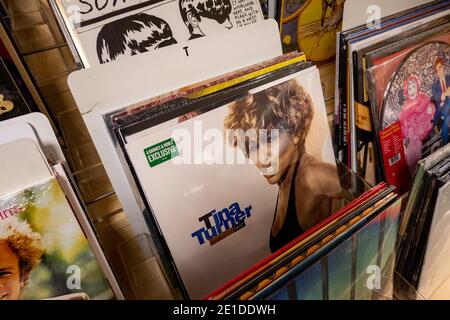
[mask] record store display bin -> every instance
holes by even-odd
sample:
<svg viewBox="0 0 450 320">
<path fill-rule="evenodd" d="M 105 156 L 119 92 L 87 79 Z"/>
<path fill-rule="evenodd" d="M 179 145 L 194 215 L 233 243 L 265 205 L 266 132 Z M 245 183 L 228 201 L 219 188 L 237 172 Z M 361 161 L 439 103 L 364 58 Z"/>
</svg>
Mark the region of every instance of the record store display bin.
<svg viewBox="0 0 450 320">
<path fill-rule="evenodd" d="M 198 16 L 215 24 L 192 23 L 192 9 L 182 0 L 104 2 L 69 0 L 0 0 L 1 29 L 0 160 L 7 162 L 0 178 L 18 181 L 0 188 L 0 250 L 11 251 L 2 237 L 12 231 L 30 240 L 31 256 L 26 275 L 31 279 L 16 299 L 241 300 L 411 300 L 446 299 L 447 286 L 446 219 L 450 173 L 447 114 L 450 104 L 450 49 L 450 0 L 401 2 L 379 17 L 379 30 L 347 16 L 349 11 L 365 10 L 366 1 L 241 1 L 239 9 L 224 1 L 224 10 L 207 15 L 198 8 Z M 56 283 L 67 273 L 74 275 L 82 264 L 83 288 Z M 4 155 L 17 153 L 19 160 L 14 164 Z M 415 122 L 427 122 L 427 134 Z M 413 68 L 421 58 L 424 62 L 420 70 Z M 23 149 L 29 151 L 29 157 L 19 157 Z M 411 134 L 417 128 L 420 141 Z M 441 98 L 441 110 L 434 102 Z"/>
</svg>

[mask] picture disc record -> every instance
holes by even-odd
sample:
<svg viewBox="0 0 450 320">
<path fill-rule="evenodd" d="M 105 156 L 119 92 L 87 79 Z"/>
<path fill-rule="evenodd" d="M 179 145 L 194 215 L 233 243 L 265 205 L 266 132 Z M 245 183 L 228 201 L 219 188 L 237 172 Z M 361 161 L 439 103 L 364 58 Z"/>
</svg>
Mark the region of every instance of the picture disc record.
<svg viewBox="0 0 450 320">
<path fill-rule="evenodd" d="M 417 163 L 426 156 L 441 147 L 448 139 L 448 132 L 445 127 L 448 122 L 450 98 L 445 96 L 445 92 L 449 92 L 450 74 L 450 45 L 444 42 L 432 41 L 417 48 L 408 54 L 391 79 L 384 96 L 380 121 L 382 131 L 396 123 L 400 125 L 406 162 L 410 175 L 414 173 Z M 443 71 L 445 81 L 440 80 L 438 76 L 438 70 Z M 442 90 L 443 84 L 447 87 Z"/>
<path fill-rule="evenodd" d="M 408 101 L 415 102 L 405 91 L 408 79 L 412 76 L 417 77 L 419 85 L 415 98 L 424 95 L 428 96 L 431 103 L 433 94 L 432 89 L 434 83 L 438 80 L 434 66 L 435 61 L 439 57 L 445 61 L 445 66 L 446 76 L 448 76 L 450 71 L 450 45 L 443 42 L 431 42 L 423 45 L 412 51 L 405 59 L 399 67 L 390 82 L 384 96 L 380 122 L 381 122 L 381 128 L 385 129 L 399 120 L 400 115 L 403 109 L 408 107 Z"/>
</svg>

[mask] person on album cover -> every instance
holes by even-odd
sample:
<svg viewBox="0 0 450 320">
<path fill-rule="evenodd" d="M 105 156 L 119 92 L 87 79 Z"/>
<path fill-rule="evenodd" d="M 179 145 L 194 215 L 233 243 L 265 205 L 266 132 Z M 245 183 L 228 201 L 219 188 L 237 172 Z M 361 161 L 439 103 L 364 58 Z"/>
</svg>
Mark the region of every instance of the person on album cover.
<svg viewBox="0 0 450 320">
<path fill-rule="evenodd" d="M 173 36 L 172 31 L 167 22 L 162 19 L 155 16 L 143 13 L 139 13 L 109 23 L 103 26 L 97 37 L 97 55 L 101 64 L 116 60 L 123 56 L 132 56 L 137 54 L 164 47 L 177 43 Z"/>
<path fill-rule="evenodd" d="M 28 223 L 15 217 L 7 217 L 9 218 L 0 220 L 0 300 L 19 300 L 24 290 L 28 283 L 32 272 L 40 265 L 45 250 L 43 246 L 43 240 L 40 234 L 33 231 Z M 91 298 L 85 292 L 77 292 L 49 298 L 46 300 L 87 300 Z"/>
<path fill-rule="evenodd" d="M 422 158 L 422 148 L 423 142 L 429 135 L 432 131 L 433 127 L 433 120 L 435 113 L 435 108 L 430 99 L 427 95 L 421 92 L 421 87 L 419 78 L 414 75 L 410 75 L 405 81 L 403 90 L 406 100 L 400 113 L 399 118 L 405 149 L 404 148 L 406 161 L 410 175 L 413 176 L 415 172 L 416 165 Z"/>
<path fill-rule="evenodd" d="M 435 61 L 434 66 L 435 72 L 436 70 L 437 79 L 432 86 L 432 99 L 436 106 L 436 113 L 434 119 L 434 124 L 438 131 L 441 126 L 441 134 L 444 144 L 447 144 L 449 140 L 448 131 L 448 127 L 450 124 L 450 75 L 446 75 L 445 64 L 444 59 L 438 57 Z"/>
<path fill-rule="evenodd" d="M 0 300 L 16 300 L 20 299 L 23 289 L 27 285 L 30 275 L 35 268 L 39 265 L 41 257 L 44 251 L 41 241 L 41 236 L 37 233 L 33 232 L 27 222 L 18 219 L 13 216 L 7 219 L 0 221 Z"/>
<path fill-rule="evenodd" d="M 216 32 L 218 25 L 221 25 L 227 29 L 231 29 L 233 25 L 230 20 L 230 15 L 232 10 L 232 6 L 230 0 L 180 0 L 179 5 L 181 16 L 190 33 L 190 40 L 204 36 L 210 33 L 209 30 Z"/>
<path fill-rule="evenodd" d="M 225 128 L 236 132 L 254 129 L 266 129 L 269 133 L 273 129 L 279 129 L 278 137 L 268 137 L 267 144 L 271 144 L 271 139 L 277 138 L 279 142 L 279 153 L 252 159 L 270 184 L 277 184 L 279 188 L 278 198 L 270 235 L 269 247 L 273 253 L 330 215 L 333 208 L 332 203 L 334 199 L 341 199 L 341 187 L 336 168 L 333 164 L 321 162 L 307 152 L 305 143 L 314 115 L 313 102 L 308 93 L 293 79 L 253 95 L 249 95 L 231 104 L 225 122 Z M 234 147 L 239 146 L 247 157 L 259 153 L 252 152 L 255 145 L 238 143 L 238 138 L 234 134 L 232 141 Z M 255 149 L 260 149 L 262 145 L 257 145 Z M 272 149 L 268 146 L 266 150 Z"/>
</svg>

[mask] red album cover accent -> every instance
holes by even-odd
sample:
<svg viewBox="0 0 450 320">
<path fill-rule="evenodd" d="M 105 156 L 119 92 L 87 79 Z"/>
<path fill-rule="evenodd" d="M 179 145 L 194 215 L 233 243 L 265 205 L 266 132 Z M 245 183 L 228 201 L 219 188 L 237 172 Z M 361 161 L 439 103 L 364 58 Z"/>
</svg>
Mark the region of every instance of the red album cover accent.
<svg viewBox="0 0 450 320">
<path fill-rule="evenodd" d="M 404 152 L 402 131 L 399 122 L 397 122 L 383 130 L 380 131 L 379 135 L 382 155 L 386 176 L 387 181 L 389 184 L 397 187 L 397 191 L 400 195 L 405 193 L 408 191 L 410 184 L 410 178 Z"/>
</svg>

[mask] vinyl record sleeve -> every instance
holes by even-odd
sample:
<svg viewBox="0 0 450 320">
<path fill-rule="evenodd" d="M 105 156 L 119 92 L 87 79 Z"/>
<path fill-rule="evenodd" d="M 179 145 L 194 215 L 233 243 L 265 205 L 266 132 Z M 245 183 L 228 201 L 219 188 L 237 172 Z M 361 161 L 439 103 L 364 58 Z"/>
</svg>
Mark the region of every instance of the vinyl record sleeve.
<svg viewBox="0 0 450 320">
<path fill-rule="evenodd" d="M 348 69 L 348 65 L 350 61 L 348 50 L 348 45 L 349 41 L 359 39 L 365 39 L 370 37 L 374 34 L 383 33 L 394 28 L 410 23 L 412 21 L 420 19 L 420 17 L 424 17 L 437 14 L 450 5 L 444 1 L 438 1 L 433 4 L 428 4 L 396 14 L 386 18 L 381 19 L 380 24 L 380 28 L 371 28 L 367 25 L 365 25 L 348 30 L 339 34 L 340 38 L 338 44 L 339 56 L 336 78 L 338 81 L 337 93 L 338 97 L 338 104 L 335 109 L 338 115 L 336 133 L 337 154 L 340 160 L 350 166 L 350 157 L 351 153 L 350 144 L 349 117 L 351 116 L 349 112 L 349 96 L 351 88 L 349 85 L 349 79 L 350 73 Z"/>
<path fill-rule="evenodd" d="M 402 237 L 407 233 L 406 229 L 410 221 L 414 205 L 418 202 L 418 196 L 420 189 L 423 184 L 424 175 L 425 171 L 439 163 L 445 159 L 450 153 L 450 145 L 447 145 L 442 148 L 431 155 L 424 159 L 419 162 L 419 166 L 416 174 L 414 180 L 409 196 L 408 202 L 403 215 L 400 227 L 399 232 L 400 237 Z"/>
<path fill-rule="evenodd" d="M 388 45 L 383 45 L 366 53 L 365 57 L 366 65 L 366 69 L 363 75 L 368 82 L 367 87 L 369 102 L 371 105 L 371 111 L 375 130 L 379 130 L 379 112 L 380 108 L 376 104 L 378 100 L 371 96 L 369 78 L 371 78 L 368 70 L 374 70 L 370 68 L 375 66 L 376 61 L 380 61 L 387 56 L 391 56 L 403 50 L 411 49 L 416 45 L 420 45 L 420 44 L 444 34 L 448 33 L 450 24 L 448 22 L 447 18 L 443 18 L 432 22 L 432 23 L 423 25 L 419 30 L 415 30 L 401 35 L 396 41 Z M 410 32 L 412 35 L 407 36 Z M 445 20 L 445 24 L 441 22 Z M 438 27 L 434 25 L 439 24 Z M 421 28 L 424 31 L 420 31 Z"/>
<path fill-rule="evenodd" d="M 66 198 L 55 178 L 30 186 L 15 194 L 3 195 L 0 199 L 0 240 L 1 270 L 8 269 L 10 274 L 8 286 L 2 286 L 2 299 L 12 300 L 25 299 L 64 299 L 74 300 L 97 299 L 112 299 L 114 296 L 88 243 Z M 18 285 L 13 285 L 16 280 Z"/>
<path fill-rule="evenodd" d="M 300 261 L 300 263 L 271 283 L 266 287 L 251 297 L 252 300 L 265 299 L 269 298 L 278 288 L 286 286 L 297 278 L 302 276 L 303 272 L 317 264 L 333 250 L 355 234 L 387 209 L 393 207 L 399 212 L 401 204 L 401 200 L 396 200 L 396 196 L 391 194 L 371 208 L 366 210 L 359 216 L 354 218 L 341 228 L 335 231 L 335 233 L 323 239 L 319 245 L 311 248 L 304 254 L 303 259 L 296 259 Z M 377 252 L 373 258 L 376 262 L 378 252 Z"/>
<path fill-rule="evenodd" d="M 170 0 L 128 0 L 124 1 L 72 0 L 51 0 L 52 7 L 55 12 L 78 63 L 84 67 L 105 63 L 129 56 L 171 45 L 206 36 L 211 36 L 222 31 L 238 28 L 264 20 L 259 1 L 249 0 L 238 1 Z"/>
<path fill-rule="evenodd" d="M 415 224 L 410 226 L 409 231 L 410 233 L 407 241 L 409 244 L 408 251 L 401 257 L 404 262 L 405 267 L 401 271 L 402 277 L 408 281 L 413 287 L 417 288 L 420 271 L 423 259 L 423 255 L 425 247 L 433 212 L 430 208 L 436 200 L 438 190 L 441 184 L 434 174 L 430 172 L 426 172 L 425 180 L 424 184 L 426 188 L 422 194 L 423 195 L 423 199 L 419 205 L 419 209 L 416 211 Z"/>
<path fill-rule="evenodd" d="M 449 227 L 447 215 L 449 206 L 448 205 L 448 201 L 450 193 L 450 183 L 447 183 L 440 188 L 433 215 L 432 223 L 427 243 L 427 247 L 421 272 L 421 274 L 417 289 L 420 294 L 427 299 L 432 297 L 437 291 L 444 281 L 449 277 L 448 266 L 448 257 L 447 253 L 449 249 L 449 243 L 447 235 L 448 225 Z"/>
<path fill-rule="evenodd" d="M 119 127 L 122 134 L 126 134 L 127 130 L 132 134 L 152 126 L 157 126 L 166 121 L 173 119 L 174 124 L 192 118 L 200 107 L 207 107 L 219 103 L 218 107 L 225 103 L 223 99 L 233 100 L 231 93 L 237 91 L 239 95 L 246 94 L 248 90 L 260 84 L 266 84 L 271 81 L 309 67 L 311 65 L 300 62 L 295 58 L 291 61 L 283 59 L 292 57 L 293 53 L 282 57 L 276 58 L 217 78 L 174 91 L 165 95 L 153 99 L 140 105 L 134 105 L 125 110 L 112 114 L 107 117 L 111 121 L 107 124 L 112 128 Z M 173 263 L 165 240 L 157 236 L 162 233 L 154 219 L 146 219 L 161 257 L 161 262 L 169 272 L 175 281 L 177 270 L 172 270 Z M 288 63 L 288 68 L 272 70 L 281 60 L 281 64 Z M 240 85 L 235 85 L 241 74 L 245 82 Z M 253 69 L 256 76 L 248 77 Z M 217 86 L 224 89 L 209 91 Z M 135 185 L 135 193 L 139 193 L 139 187 Z M 110 132 L 115 136 L 117 128 Z M 120 156 L 123 151 L 117 150 Z M 153 217 L 146 213 L 147 218 Z M 141 196 L 145 199 L 145 195 Z M 179 282 L 176 286 L 180 286 Z"/>
<path fill-rule="evenodd" d="M 397 232 L 397 224 L 400 214 L 400 201 L 385 209 L 376 217 L 361 229 L 340 244 L 305 271 L 300 273 L 281 289 L 271 294 L 267 299 L 272 300 L 362 300 L 383 299 L 392 297 L 392 289 L 387 280 L 393 275 L 393 269 L 387 264 L 380 265 L 376 262 L 383 258 L 387 261 L 391 259 L 395 251 L 394 241 L 385 235 Z M 375 265 L 380 266 L 380 274 L 382 278 L 380 289 L 372 290 L 367 289 L 367 279 L 371 274 L 367 272 L 368 268 Z M 371 253 L 367 250 L 362 240 L 372 241 L 373 249 Z M 321 266 L 322 272 L 311 279 L 311 271 Z M 283 298 L 282 293 L 285 289 L 289 292 Z M 373 243 L 375 238 L 379 238 L 379 242 Z M 319 291 L 319 295 L 310 295 L 315 292 Z M 362 273 L 356 273 L 356 269 L 360 269 Z M 365 294 L 360 294 L 363 289 Z"/>
<path fill-rule="evenodd" d="M 427 172 L 430 182 L 430 186 L 427 191 L 426 198 L 419 214 L 419 219 L 415 229 L 415 235 L 412 240 L 413 246 L 412 252 L 414 264 L 411 264 L 407 274 L 411 274 L 411 278 L 406 278 L 413 286 L 417 288 L 422 268 L 424 256 L 425 256 L 431 226 L 433 218 L 434 209 L 436 205 L 439 189 L 449 181 L 450 160 L 448 159 L 443 163 Z"/>
<path fill-rule="evenodd" d="M 450 98 L 446 97 L 442 100 L 442 85 L 436 68 L 440 65 L 443 73 L 444 83 L 450 83 L 450 42 L 431 41 L 413 50 L 405 58 L 393 76 L 383 98 L 383 104 L 381 112 L 381 128 L 385 129 L 398 121 L 401 127 L 404 145 L 404 151 L 410 175 L 414 174 L 418 161 L 448 142 L 447 106 L 450 102 Z M 442 138 L 441 142 L 434 142 L 436 135 L 438 139 Z M 440 130 L 440 134 L 435 133 Z"/>
<path fill-rule="evenodd" d="M 381 113 L 387 88 L 393 76 L 406 57 L 416 48 L 424 44 L 428 41 L 435 41 L 449 43 L 449 34 L 446 33 L 442 35 L 428 39 L 424 42 L 413 45 L 402 50 L 396 51 L 392 54 L 375 59 L 371 59 L 373 66 L 368 69 L 369 83 L 371 87 L 371 101 L 378 113 L 378 120 L 379 118 L 378 126 L 381 128 L 385 127 L 383 125 Z"/>
<path fill-rule="evenodd" d="M 206 300 L 219 300 L 226 297 L 263 272 L 275 264 L 287 255 L 308 238 L 310 238 L 326 227 L 331 227 L 336 221 L 355 208 L 361 206 L 373 196 L 381 191 L 386 185 L 380 185 L 363 194 L 346 206 L 331 216 L 314 227 L 304 234 L 273 254 L 247 270 L 243 273 L 228 283 L 214 291 L 204 298 Z"/>
<path fill-rule="evenodd" d="M 399 252 L 397 262 L 397 269 L 402 276 L 411 284 L 412 279 L 411 275 L 415 266 L 414 261 L 414 248 L 417 245 L 413 242 L 417 235 L 417 231 L 421 217 L 422 209 L 427 201 L 427 195 L 432 182 L 430 176 L 425 171 L 423 174 L 422 182 L 417 195 L 417 199 L 413 206 L 405 232 L 405 233 L 401 239 L 399 246 Z"/>
<path fill-rule="evenodd" d="M 266 279 L 273 279 L 273 275 L 278 276 L 277 269 L 285 270 L 293 266 L 293 262 L 298 252 L 305 248 L 312 246 L 316 242 L 349 220 L 352 215 L 363 210 L 364 207 L 368 206 L 372 199 L 371 195 L 379 193 L 386 186 L 378 186 L 353 203 L 334 214 L 311 229 L 272 255 L 268 257 L 250 269 L 246 272 L 247 276 L 241 276 L 234 280 L 236 282 L 227 287 L 209 295 L 206 299 L 237 299 L 235 298 L 247 299 L 248 294 L 258 289 L 262 284 L 267 283 Z"/>
<path fill-rule="evenodd" d="M 183 147 L 180 140 L 173 135 L 177 130 L 195 135 L 204 132 L 215 132 L 216 139 L 223 139 L 225 126 L 233 127 L 231 119 L 240 115 L 232 112 L 235 103 L 243 103 L 249 99 L 262 99 L 273 90 L 284 90 L 288 87 L 307 95 L 305 104 L 301 103 L 297 116 L 301 116 L 303 108 L 310 111 L 310 129 L 304 133 L 306 152 L 317 160 L 317 165 L 330 172 L 328 185 L 335 183 L 335 189 L 330 190 L 327 203 L 331 205 L 332 199 L 340 197 L 340 186 L 334 159 L 318 72 L 315 67 L 270 81 L 262 86 L 241 93 L 234 102 L 200 110 L 194 117 L 180 119 L 181 114 L 156 126 L 146 121 L 148 128 L 140 127 L 138 131 L 124 130 L 124 147 L 145 197 L 166 242 L 182 280 L 191 298 L 199 298 L 228 281 L 252 265 L 270 254 L 270 237 L 272 225 L 277 206 L 278 186 L 270 183 L 272 175 L 270 167 L 265 168 L 269 181 L 265 180 L 255 164 L 247 163 L 239 165 L 221 164 L 216 155 L 208 153 L 198 146 Z M 220 155 L 232 154 L 245 159 L 242 149 L 236 148 L 228 142 L 221 145 Z M 223 217 L 226 212 L 232 212 L 239 221 Z M 322 212 L 324 218 L 330 214 L 331 207 Z M 156 156 L 150 156 L 162 149 L 166 150 Z M 257 111 L 262 106 L 253 104 Z M 306 172 L 301 166 L 298 172 Z M 203 163 L 198 157 L 205 157 Z M 193 256 L 198 263 L 193 264 Z M 320 191 L 322 186 L 315 184 Z"/>
<path fill-rule="evenodd" d="M 36 141 L 28 138 L 23 138 L 1 145 L 0 161 L 3 165 L 0 177 L 3 182 L 0 191 L 0 269 L 12 268 L 15 276 L 10 277 L 13 281 L 5 285 L 5 278 L 9 278 L 7 273 L 2 274 L 0 293 L 2 299 L 45 299 L 58 297 L 60 299 L 110 299 L 114 296 L 90 245 L 87 240 L 68 199 L 48 164 Z M 17 259 L 25 259 L 21 264 L 22 278 L 16 278 L 19 265 L 14 264 Z M 21 284 L 16 287 L 17 279 Z M 11 250 L 17 254 L 11 256 Z"/>
<path fill-rule="evenodd" d="M 421 17 L 410 20 L 404 25 L 400 24 L 396 26 L 384 29 L 376 30 L 369 36 L 355 38 L 348 41 L 348 66 L 349 70 L 348 75 L 349 86 L 348 91 L 349 95 L 347 98 L 349 108 L 348 113 L 349 118 L 350 150 L 350 167 L 354 170 L 363 169 L 365 165 L 358 165 L 358 151 L 361 149 L 360 140 L 365 148 L 361 151 L 365 152 L 369 151 L 370 134 L 363 134 L 368 131 L 371 132 L 372 128 L 371 120 L 367 121 L 366 118 L 370 118 L 370 110 L 365 106 L 357 103 L 357 83 L 358 71 L 357 66 L 358 60 L 356 51 L 360 49 L 381 41 L 386 37 L 394 36 L 411 29 L 414 29 L 421 24 L 426 23 L 443 15 L 446 11 L 442 11 L 429 16 Z M 370 171 L 375 171 L 374 162 Z M 367 162 L 363 161 L 364 164 Z"/>
<path fill-rule="evenodd" d="M 381 41 L 360 49 L 356 53 L 356 60 L 357 72 L 355 78 L 355 84 L 356 100 L 357 102 L 370 106 L 370 101 L 369 91 L 366 74 L 368 69 L 374 66 L 374 61 L 403 50 L 414 47 L 414 46 L 436 38 L 441 35 L 448 33 L 450 24 L 448 22 L 450 16 L 446 16 L 419 26 L 413 29 L 402 32 L 398 35 L 390 37 Z M 375 111 L 374 116 L 374 125 L 376 125 L 378 120 L 378 115 Z"/>
<path fill-rule="evenodd" d="M 358 217 L 371 208 L 379 201 L 390 193 L 393 189 L 383 188 L 380 191 L 366 201 L 355 208 L 339 216 L 335 219 L 321 225 L 315 232 L 308 235 L 308 237 L 300 237 L 294 246 L 275 262 L 270 268 L 254 278 L 226 298 L 230 300 L 236 299 L 245 300 L 251 299 L 261 291 L 266 291 L 266 287 L 271 285 L 271 283 L 280 280 L 284 281 L 284 275 L 293 270 L 304 267 L 304 263 L 311 260 L 318 249 L 340 234 L 359 219 Z"/>
<path fill-rule="evenodd" d="M 433 191 L 437 197 L 437 190 L 432 189 L 434 184 L 438 183 L 442 186 L 446 181 L 434 178 L 432 173 L 449 164 L 444 161 L 448 156 L 450 149 L 448 145 L 420 162 L 408 203 L 401 223 L 398 256 L 396 267 L 400 274 L 408 280 L 412 285 L 416 286 L 418 280 L 417 275 L 420 271 L 420 267 L 423 256 L 419 248 L 423 249 L 426 244 L 431 221 L 431 217 L 429 217 L 433 210 L 429 211 L 428 207 L 434 203 Z M 445 169 L 444 172 L 439 173 L 445 179 L 449 179 Z"/>
<path fill-rule="evenodd" d="M 374 121 L 383 169 L 383 174 L 389 183 L 396 185 L 401 192 L 406 192 L 411 184 L 407 181 L 413 178 L 418 160 L 426 156 L 443 144 L 441 136 L 435 132 L 442 131 L 442 120 L 438 121 L 439 115 L 433 101 L 436 100 L 432 87 L 438 78 L 434 67 L 437 58 L 446 52 L 428 52 L 426 59 L 419 58 L 424 61 L 418 66 L 412 67 L 419 54 L 414 54 L 415 51 L 433 41 L 444 43 L 449 43 L 449 34 L 445 27 L 438 35 L 432 38 L 426 38 L 421 44 L 413 40 L 421 37 L 413 37 L 404 43 L 400 42 L 397 47 L 401 50 L 389 55 L 385 56 L 373 61 L 374 66 L 368 69 L 367 75 L 369 82 L 370 99 L 373 118 L 378 120 Z M 384 144 L 393 142 L 386 142 L 383 137 L 390 139 L 389 131 L 394 131 L 400 126 L 403 142 L 394 143 L 395 154 L 387 150 Z M 406 88 L 410 80 L 417 86 L 421 87 L 415 99 L 407 99 Z M 413 107 L 404 110 L 400 119 L 401 110 L 405 106 Z M 389 106 L 387 112 L 383 109 L 385 105 Z M 384 101 L 389 96 L 390 101 Z M 423 111 L 417 112 L 421 107 Z M 407 46 L 409 40 L 411 45 Z M 404 162 L 403 166 L 399 161 Z"/>
</svg>

